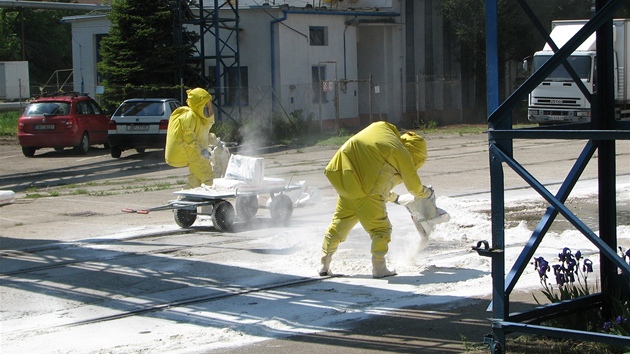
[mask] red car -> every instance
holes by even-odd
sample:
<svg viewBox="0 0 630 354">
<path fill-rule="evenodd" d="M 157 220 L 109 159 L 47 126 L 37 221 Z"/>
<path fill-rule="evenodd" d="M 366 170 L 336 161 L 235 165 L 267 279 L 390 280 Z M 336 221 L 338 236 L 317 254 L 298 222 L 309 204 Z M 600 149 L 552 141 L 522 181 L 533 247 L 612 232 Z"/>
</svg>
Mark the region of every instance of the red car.
<svg viewBox="0 0 630 354">
<path fill-rule="evenodd" d="M 18 121 L 18 140 L 26 157 L 32 157 L 37 149 L 44 148 L 53 148 L 57 150 L 62 150 L 66 147 L 73 147 L 77 153 L 84 154 L 88 152 L 90 145 L 103 144 L 108 148 L 108 131 L 109 117 L 104 113 L 96 102 L 86 94 L 72 93 L 56 93 L 39 97 L 31 101 Z"/>
</svg>

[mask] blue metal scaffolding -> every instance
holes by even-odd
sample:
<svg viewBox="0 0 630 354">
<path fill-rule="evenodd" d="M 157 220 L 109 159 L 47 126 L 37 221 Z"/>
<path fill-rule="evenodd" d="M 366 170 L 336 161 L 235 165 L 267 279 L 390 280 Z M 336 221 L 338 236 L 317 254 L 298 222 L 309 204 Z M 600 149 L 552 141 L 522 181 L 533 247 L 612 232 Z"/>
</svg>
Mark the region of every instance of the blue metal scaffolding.
<svg viewBox="0 0 630 354">
<path fill-rule="evenodd" d="M 241 81 L 241 74 L 239 44 L 240 18 L 236 1 L 202 0 L 177 0 L 175 9 L 177 14 L 173 26 L 176 44 L 185 43 L 186 28 L 192 27 L 199 36 L 197 44 L 189 49 L 194 53 L 189 55 L 188 51 L 180 51 L 176 62 L 183 64 L 184 69 L 177 74 L 181 85 L 188 87 L 205 87 L 213 96 L 213 102 L 216 107 L 215 112 L 217 121 L 222 121 L 227 118 L 233 119 L 235 112 L 240 115 Z M 207 38 L 214 39 L 212 48 L 207 48 Z M 229 106 L 225 104 L 230 99 L 235 102 Z"/>
<path fill-rule="evenodd" d="M 559 50 L 524 0 L 516 0 L 550 46 L 555 49 L 555 54 L 502 103 L 499 98 L 499 65 L 497 0 L 486 0 L 486 36 L 488 132 L 491 195 L 492 243 L 480 242 L 474 247 L 480 255 L 490 257 L 492 262 L 493 307 L 492 334 L 484 338 L 492 353 L 504 353 L 507 334 L 520 332 L 562 338 L 630 346 L 630 337 L 552 327 L 540 325 L 545 320 L 590 308 L 600 308 L 606 313 L 612 297 L 623 292 L 628 296 L 630 280 L 630 266 L 617 255 L 616 212 L 616 163 L 615 150 L 616 140 L 630 140 L 630 122 L 615 120 L 614 69 L 612 19 L 625 0 L 595 0 L 595 14 L 574 37 Z M 510 294 L 558 214 L 562 215 L 568 221 L 599 249 L 601 263 L 599 293 L 540 307 L 530 311 L 510 314 Z M 564 64 L 567 57 L 595 31 L 597 35 L 597 92 L 585 95 L 592 105 L 591 121 L 587 123 L 569 124 L 522 129 L 512 128 L 512 109 L 520 102 L 557 67 Z M 504 166 L 508 166 L 550 204 L 509 272 L 505 274 L 505 217 Z M 585 140 L 585 145 L 555 196 L 513 157 L 514 139 L 568 139 Z M 599 236 L 564 205 L 572 190 L 591 158 L 597 151 L 599 199 Z"/>
</svg>

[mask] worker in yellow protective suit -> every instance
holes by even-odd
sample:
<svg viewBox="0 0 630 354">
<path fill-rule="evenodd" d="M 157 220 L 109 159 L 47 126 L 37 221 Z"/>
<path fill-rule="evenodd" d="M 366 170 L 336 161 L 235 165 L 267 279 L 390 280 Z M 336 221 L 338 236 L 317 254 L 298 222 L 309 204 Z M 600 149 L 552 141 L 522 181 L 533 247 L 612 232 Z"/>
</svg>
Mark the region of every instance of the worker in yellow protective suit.
<svg viewBox="0 0 630 354">
<path fill-rule="evenodd" d="M 209 143 L 209 132 L 214 122 L 214 115 L 212 107 L 212 96 L 203 88 L 187 90 L 187 106 L 178 107 L 170 116 L 167 134 L 165 152 L 165 160 L 168 165 L 175 167 L 188 167 L 190 172 L 185 189 L 198 187 L 202 184 L 211 185 L 214 178 L 210 160 Z"/>
<path fill-rule="evenodd" d="M 396 127 L 389 123 L 380 121 L 373 123 L 346 141 L 333 157 L 325 169 L 325 174 L 339 195 L 332 221 L 325 233 L 322 247 L 323 255 L 319 272 L 320 276 L 331 275 L 330 266 L 332 256 L 337 250 L 340 243 L 345 241 L 352 228 L 359 222 L 371 237 L 371 246 L 373 273 L 374 278 L 396 275 L 396 271 L 387 269 L 385 258 L 391 238 L 392 227 L 386 211 L 386 202 L 394 202 L 406 206 L 418 198 L 430 198 L 432 190 L 422 185 L 417 170 L 425 163 L 427 156 L 426 142 L 423 138 L 412 132 L 400 135 Z M 393 187 L 403 182 L 409 194 L 399 196 L 392 191 Z"/>
</svg>

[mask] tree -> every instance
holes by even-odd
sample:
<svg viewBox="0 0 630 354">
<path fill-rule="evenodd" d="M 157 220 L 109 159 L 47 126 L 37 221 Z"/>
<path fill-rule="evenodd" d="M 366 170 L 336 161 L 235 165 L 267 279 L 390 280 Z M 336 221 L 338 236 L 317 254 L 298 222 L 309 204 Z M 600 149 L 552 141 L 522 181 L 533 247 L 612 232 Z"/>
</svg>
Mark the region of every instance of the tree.
<svg viewBox="0 0 630 354">
<path fill-rule="evenodd" d="M 176 59 L 177 55 L 183 51 L 186 55 L 191 52 L 192 45 L 199 37 L 187 32 L 184 38 L 188 41 L 179 45 L 175 44 L 173 29 L 174 17 L 169 0 L 156 0 L 148 4 L 143 0 L 112 0 L 112 10 L 107 14 L 112 24 L 109 33 L 100 43 L 101 62 L 96 65 L 100 74 L 104 78 L 102 83 L 105 88 L 102 102 L 108 109 L 117 105 L 123 100 L 132 97 L 166 96 L 177 97 L 178 85 L 177 71 L 183 66 Z"/>
<path fill-rule="evenodd" d="M 70 25 L 59 23 L 62 17 L 78 14 L 74 11 L 31 9 L 0 9 L 0 34 L 3 39 L 0 43 L 0 61 L 16 61 L 25 60 L 29 62 L 30 85 L 43 86 L 56 70 L 72 69 L 71 29 Z"/>
<path fill-rule="evenodd" d="M 0 42 L 0 61 L 12 61 L 21 60 L 21 40 L 18 32 L 16 32 L 16 28 L 19 29 L 20 17 L 19 12 L 2 9 L 0 12 L 0 37 L 5 39 Z"/>
</svg>

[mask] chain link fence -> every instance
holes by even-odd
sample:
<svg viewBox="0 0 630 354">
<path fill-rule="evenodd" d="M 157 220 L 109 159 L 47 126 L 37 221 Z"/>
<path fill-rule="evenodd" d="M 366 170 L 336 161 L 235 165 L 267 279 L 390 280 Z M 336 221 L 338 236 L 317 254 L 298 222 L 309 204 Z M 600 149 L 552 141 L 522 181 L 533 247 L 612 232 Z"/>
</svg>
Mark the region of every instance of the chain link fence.
<svg viewBox="0 0 630 354">
<path fill-rule="evenodd" d="M 473 92 L 465 92 L 466 88 L 459 79 L 429 76 L 417 76 L 414 81 L 402 84 L 384 83 L 372 79 L 325 81 L 311 83 L 280 85 L 274 90 L 272 86 L 222 87 L 220 92 L 208 89 L 214 97 L 217 128 L 221 134 L 233 140 L 268 141 L 270 136 L 289 139 L 293 136 L 315 133 L 336 133 L 357 131 L 375 121 L 388 121 L 405 128 L 416 128 L 434 125 L 465 123 L 464 108 L 473 104 L 466 99 L 474 96 Z M 107 87 L 104 94 L 94 94 L 94 99 L 110 112 L 124 99 L 139 97 L 172 97 L 180 100 L 185 104 L 185 87 L 135 87 L 125 86 L 116 88 Z M 66 80 L 61 87 L 56 81 L 43 86 L 30 86 L 33 97 L 41 92 L 76 91 L 71 82 Z M 113 90 L 116 94 L 108 95 Z"/>
</svg>

